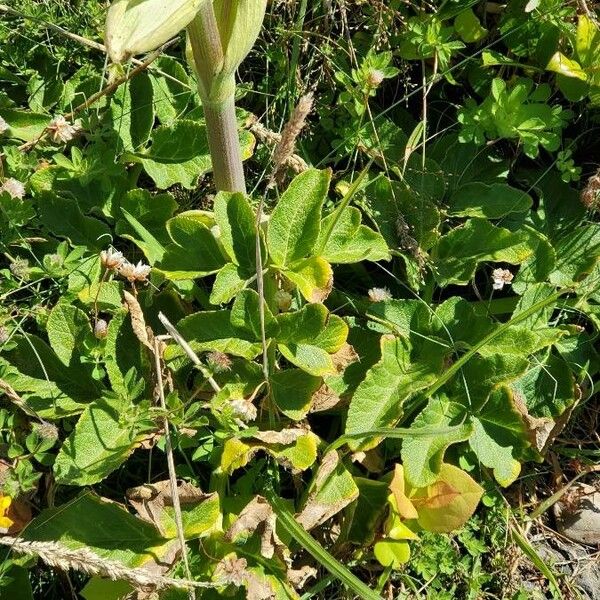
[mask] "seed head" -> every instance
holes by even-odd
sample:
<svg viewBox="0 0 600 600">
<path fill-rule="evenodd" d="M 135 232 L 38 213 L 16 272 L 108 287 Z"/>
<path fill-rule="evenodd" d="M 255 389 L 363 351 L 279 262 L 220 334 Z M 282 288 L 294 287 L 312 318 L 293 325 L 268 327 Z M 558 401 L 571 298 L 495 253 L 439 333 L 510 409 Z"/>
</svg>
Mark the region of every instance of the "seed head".
<svg viewBox="0 0 600 600">
<path fill-rule="evenodd" d="M 368 72 L 367 79 L 367 84 L 372 88 L 376 88 L 380 86 L 383 81 L 385 77 L 384 73 L 380 70 L 376 69 L 372 69 Z"/>
<path fill-rule="evenodd" d="M 100 255 L 101 259 L 101 263 L 104 268 L 111 270 L 118 270 L 124 262 L 126 262 L 122 252 L 114 250 L 113 248 L 109 248 L 108 250 L 102 251 Z"/>
<path fill-rule="evenodd" d="M 238 558 L 234 556 L 229 556 L 222 559 L 217 565 L 215 569 L 214 576 L 215 580 L 224 585 L 233 585 L 237 587 L 241 587 L 247 579 L 247 562 L 245 558 Z"/>
<path fill-rule="evenodd" d="M 107 321 L 103 319 L 98 319 L 94 326 L 94 334 L 97 339 L 102 339 L 106 338 L 108 325 Z"/>
<path fill-rule="evenodd" d="M 146 281 L 151 269 L 150 265 L 146 265 L 140 261 L 135 265 L 125 260 L 118 269 L 119 274 L 127 279 L 132 283 L 136 281 L 142 282 Z"/>
<path fill-rule="evenodd" d="M 225 372 L 231 370 L 232 364 L 230 357 L 226 354 L 222 352 L 216 351 L 212 351 L 207 356 L 207 362 L 212 371 L 216 373 L 220 373 Z"/>
<path fill-rule="evenodd" d="M 13 178 L 9 178 L 5 180 L 0 188 L 0 192 L 6 192 L 14 199 L 23 199 L 25 195 L 25 188 L 22 182 Z"/>
<path fill-rule="evenodd" d="M 24 279 L 28 278 L 29 272 L 29 263 L 27 259 L 19 258 L 12 262 L 9 268 L 12 274 L 16 277 L 20 279 Z"/>
<path fill-rule="evenodd" d="M 34 423 L 32 426 L 33 429 L 41 438 L 51 440 L 58 440 L 59 434 L 57 427 L 53 424 L 48 422 L 44 422 L 42 423 Z"/>
</svg>

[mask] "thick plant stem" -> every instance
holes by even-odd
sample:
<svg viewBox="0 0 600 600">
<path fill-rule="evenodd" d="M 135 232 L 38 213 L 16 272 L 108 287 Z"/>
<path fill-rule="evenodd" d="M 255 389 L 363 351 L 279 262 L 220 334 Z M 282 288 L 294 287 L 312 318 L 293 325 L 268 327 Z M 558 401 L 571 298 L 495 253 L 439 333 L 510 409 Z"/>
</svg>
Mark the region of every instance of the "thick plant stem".
<svg viewBox="0 0 600 600">
<path fill-rule="evenodd" d="M 234 74 L 223 73 L 224 55 L 212 2 L 204 2 L 195 19 L 187 26 L 192 59 L 198 78 L 198 88 L 203 107 L 213 168 L 214 179 L 217 191 L 246 192 L 240 144 L 234 103 L 235 87 Z"/>
<path fill-rule="evenodd" d="M 224 191 L 246 193 L 245 182 L 235 108 L 234 97 L 231 96 L 217 106 L 205 102 L 203 106 L 213 169 L 214 180 L 217 190 Z"/>
</svg>

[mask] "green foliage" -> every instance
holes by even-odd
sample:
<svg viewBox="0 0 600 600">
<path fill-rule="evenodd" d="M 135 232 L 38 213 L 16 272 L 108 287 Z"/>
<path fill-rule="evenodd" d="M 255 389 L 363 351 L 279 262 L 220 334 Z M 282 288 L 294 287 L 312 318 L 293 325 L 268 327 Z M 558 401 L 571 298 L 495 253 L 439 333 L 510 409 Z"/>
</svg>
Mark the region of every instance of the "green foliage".
<svg viewBox="0 0 600 600">
<path fill-rule="evenodd" d="M 502 597 L 515 573 L 510 560 L 508 523 L 517 522 L 501 490 L 533 476 L 548 451 L 597 459 L 597 449 L 576 439 L 597 384 L 600 360 L 595 344 L 600 326 L 600 241 L 598 177 L 589 162 L 597 154 L 598 22 L 559 0 L 511 0 L 505 5 L 476 2 L 388 3 L 355 2 L 350 11 L 339 3 L 270 3 L 258 46 L 239 70 L 237 119 L 249 194 L 215 190 L 207 126 L 194 72 L 183 60 L 183 44 L 174 43 L 144 69 L 104 64 L 104 56 L 45 25 L 45 21 L 94 40 L 102 37 L 103 3 L 25 2 L 5 13 L 0 64 L 0 440 L 1 494 L 33 510 L 13 532 L 28 540 L 56 541 L 71 549 L 87 548 L 102 557 L 176 577 L 187 577 L 178 543 L 177 511 L 166 475 L 169 470 L 165 425 L 168 420 L 191 577 L 209 585 L 207 597 L 289 598 L 355 595 L 362 598 L 421 589 L 432 599 Z M 0 596 L 60 598 L 65 592 L 40 563 L 8 556 L 0 573 Z M 229 62 L 213 82 L 224 87 L 246 47 L 244 14 L 251 18 L 251 2 L 215 2 Z M 283 133 L 284 161 L 273 176 L 273 142 L 304 89 L 315 92 L 305 130 L 297 115 Z M 116 598 L 131 591 L 127 585 L 73 575 L 73 590 L 85 598 Z M 512 537 L 555 590 L 556 579 L 515 527 Z M 160 598 L 184 598 L 182 590 L 164 589 Z M 182 337 L 165 336 L 167 319 Z"/>
</svg>

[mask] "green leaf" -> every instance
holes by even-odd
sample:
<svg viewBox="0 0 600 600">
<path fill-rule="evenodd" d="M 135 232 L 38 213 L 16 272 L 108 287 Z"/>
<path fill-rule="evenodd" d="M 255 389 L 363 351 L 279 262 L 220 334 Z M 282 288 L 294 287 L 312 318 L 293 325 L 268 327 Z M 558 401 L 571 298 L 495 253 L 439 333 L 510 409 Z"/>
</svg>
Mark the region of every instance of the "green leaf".
<svg viewBox="0 0 600 600">
<path fill-rule="evenodd" d="M 6 108 L 0 109 L 0 116 L 5 120 L 9 127 L 6 135 L 27 142 L 37 139 L 40 136 L 51 120 L 49 115 L 45 114 Z"/>
<path fill-rule="evenodd" d="M 153 89 L 154 105 L 157 118 L 163 124 L 171 124 L 184 114 L 186 109 L 194 97 L 189 84 L 189 78 L 183 66 L 172 57 L 163 54 L 153 64 L 158 68 L 149 72 Z"/>
<path fill-rule="evenodd" d="M 83 215 L 76 201 L 60 197 L 50 193 L 45 193 L 35 198 L 42 225 L 52 232 L 55 236 L 68 239 L 72 244 L 85 246 L 91 250 L 98 251 L 106 247 L 106 240 L 110 239 L 110 229 L 105 223 L 97 219 Z"/>
<path fill-rule="evenodd" d="M 240 267 L 232 263 L 228 263 L 218 271 L 213 286 L 209 300 L 211 304 L 216 305 L 225 304 L 229 302 L 248 285 L 250 280 Z"/>
<path fill-rule="evenodd" d="M 105 281 L 95 283 L 85 287 L 79 291 L 77 296 L 79 301 L 87 307 L 97 306 L 99 311 L 113 311 L 119 309 L 122 304 L 124 282 L 118 281 Z"/>
<path fill-rule="evenodd" d="M 140 434 L 140 427 L 133 415 L 129 400 L 118 397 L 97 400 L 85 409 L 73 431 L 63 444 L 54 462 L 54 473 L 57 483 L 82 486 L 95 484 L 101 481 L 122 464 L 144 438 Z M 128 410 L 132 413 L 127 415 Z"/>
<path fill-rule="evenodd" d="M 421 428 L 441 428 L 454 425 L 448 433 L 430 438 L 408 438 L 403 441 L 402 448 L 402 458 L 406 480 L 414 487 L 425 487 L 435 482 L 438 478 L 446 450 L 450 445 L 467 440 L 473 431 L 471 424 L 463 424 L 464 418 L 464 410 L 461 405 L 441 398 L 432 398 L 426 407 L 415 419 L 410 428 L 417 430 Z"/>
<path fill-rule="evenodd" d="M 556 52 L 551 58 L 546 67 L 547 70 L 554 72 L 566 77 L 578 79 L 582 81 L 587 81 L 588 78 L 586 73 L 577 61 L 569 59 L 562 52 Z"/>
<path fill-rule="evenodd" d="M 283 273 L 291 282 L 295 284 L 302 295 L 308 302 L 315 303 L 322 303 L 329 295 L 333 286 L 333 271 L 330 264 L 323 258 L 314 256 L 294 263 L 287 269 Z"/>
<path fill-rule="evenodd" d="M 550 275 L 550 282 L 556 285 L 567 286 L 578 281 L 586 274 L 590 273 L 594 266 L 600 259 L 600 225 L 593 224 L 579 226 L 576 231 L 567 232 L 554 241 L 554 248 L 557 258 L 555 269 Z"/>
<path fill-rule="evenodd" d="M 145 144 L 149 139 L 155 119 L 154 108 L 153 88 L 151 80 L 147 72 L 142 71 L 118 88 L 112 99 L 110 109 L 110 115 L 113 123 L 113 127 L 118 134 L 123 144 L 123 149 L 128 152 L 132 152 Z"/>
<path fill-rule="evenodd" d="M 254 339 L 261 340 L 260 309 L 260 298 L 256 291 L 249 289 L 244 289 L 237 296 L 232 307 L 231 314 L 231 324 L 235 328 L 245 332 Z M 279 330 L 278 323 L 263 299 L 265 333 L 267 338 L 276 336 Z"/>
<path fill-rule="evenodd" d="M 246 331 L 236 328 L 231 322 L 231 312 L 227 310 L 219 310 L 217 311 L 208 311 L 195 313 L 181 320 L 177 326 L 178 330 L 189 343 L 195 351 L 199 352 L 212 350 L 249 359 L 255 358 L 261 351 L 262 347 L 255 337 L 248 335 Z M 176 345 L 172 345 L 167 348 L 165 356 L 171 358 L 181 355 L 182 351 Z"/>
<path fill-rule="evenodd" d="M 16 344 L 8 351 L 4 351 L 0 359 L 0 365 L 6 365 L 9 371 L 1 377 L 23 396 L 27 403 L 39 416 L 49 419 L 56 419 L 80 413 L 88 403 L 98 398 L 101 392 L 99 384 L 89 378 L 83 369 L 65 366 L 48 345 L 38 337 L 31 335 L 15 336 L 12 341 Z"/>
<path fill-rule="evenodd" d="M 449 200 L 449 213 L 454 215 L 467 217 L 478 217 L 492 219 L 497 219 L 512 213 L 521 213 L 531 209 L 532 199 L 529 194 L 505 184 L 498 183 L 490 185 L 478 182 L 473 182 L 462 186 L 456 190 Z"/>
<path fill-rule="evenodd" d="M 87 583 L 80 593 L 84 600 L 120 600 L 133 591 L 133 587 L 128 583 L 124 581 L 114 581 L 94 576 Z"/>
<path fill-rule="evenodd" d="M 377 542 L 374 546 L 374 553 L 375 557 L 380 564 L 385 567 L 390 567 L 395 570 L 399 569 L 410 560 L 410 547 L 407 542 L 390 539 L 385 539 Z"/>
<path fill-rule="evenodd" d="M 167 224 L 167 228 L 173 243 L 166 247 L 165 254 L 158 267 L 169 279 L 176 280 L 192 279 L 205 276 L 218 271 L 226 264 L 226 260 L 212 232 L 203 222 L 204 216 L 195 211 L 188 211 L 170 219 Z"/>
<path fill-rule="evenodd" d="M 285 415 L 293 420 L 298 421 L 303 419 L 307 414 L 311 405 L 313 394 L 319 389 L 322 384 L 322 379 L 311 375 L 299 369 L 286 369 L 272 374 L 270 378 L 270 390 L 272 399 L 280 411 Z"/>
<path fill-rule="evenodd" d="M 359 496 L 353 513 L 351 526 L 348 535 L 348 540 L 359 545 L 366 546 L 371 544 L 377 533 L 379 524 L 388 505 L 389 488 L 387 482 L 368 479 L 360 477 L 354 477 L 354 480 L 359 490 Z"/>
<path fill-rule="evenodd" d="M 453 531 L 463 526 L 474 513 L 484 491 L 482 487 L 465 472 L 455 466 L 448 464 L 442 464 L 438 477 L 432 486 L 415 490 L 406 490 L 419 513 L 418 522 L 421 527 L 426 530 L 440 533 Z M 441 485 L 445 488 L 451 490 L 450 501 L 436 502 L 435 497 Z"/>
<path fill-rule="evenodd" d="M 494 475 L 499 484 L 505 487 L 513 483 L 520 474 L 521 465 L 517 459 L 528 445 L 528 431 L 521 412 L 516 406 L 513 392 L 507 386 L 503 386 L 492 392 L 476 416 L 472 416 L 473 433 L 469 440 L 469 444 L 483 465 L 493 469 Z"/>
<path fill-rule="evenodd" d="M 361 224 L 361 213 L 356 207 L 346 207 L 332 229 L 327 242 L 321 247 L 324 234 L 329 231 L 336 216 L 335 212 L 324 218 L 321 223 L 321 230 L 317 245 L 320 249 L 321 256 L 330 263 L 354 263 L 366 260 L 374 261 L 385 260 L 390 260 L 390 252 L 382 235 Z"/>
<path fill-rule="evenodd" d="M 220 230 L 220 240 L 231 260 L 243 269 L 250 277 L 256 270 L 256 219 L 254 213 L 246 197 L 240 193 L 219 192 L 216 197 L 214 203 L 214 213 L 216 222 Z"/>
<path fill-rule="evenodd" d="M 302 259 L 311 253 L 317 241 L 320 229 L 321 210 L 329 188 L 331 174 L 330 170 L 322 170 L 310 169 L 295 177 L 279 200 L 270 218 L 267 233 L 267 244 L 270 257 L 276 265 L 284 267 L 295 261 Z"/>
<path fill-rule="evenodd" d="M 381 360 L 369 370 L 365 379 L 356 390 L 349 407 L 345 433 L 350 434 L 362 432 L 366 430 L 392 426 L 400 419 L 403 413 L 402 403 L 416 392 L 426 387 L 435 381 L 437 373 L 442 369 L 442 358 L 439 354 L 431 353 L 414 362 L 411 359 L 411 345 L 408 340 L 384 334 L 381 339 Z M 369 448 L 378 444 L 380 440 L 368 443 L 354 442 L 349 444 L 353 450 Z"/>
<path fill-rule="evenodd" d="M 59 302 L 51 311 L 47 323 L 47 332 L 50 343 L 55 353 L 66 366 L 81 366 L 79 359 L 86 351 L 85 343 L 90 341 L 93 334 L 88 316 L 81 310 L 70 304 Z"/>
<path fill-rule="evenodd" d="M 549 353 L 546 358 L 538 358 L 527 372 L 518 380 L 513 383 L 513 387 L 524 399 L 530 413 L 535 417 L 558 417 L 574 403 L 579 394 L 577 390 L 573 374 L 567 363 L 562 358 Z"/>
<path fill-rule="evenodd" d="M 483 261 L 498 262 L 505 262 L 511 264 L 519 264 L 526 260 L 534 251 L 538 242 L 537 238 L 525 231 L 512 232 L 505 228 L 497 227 L 482 219 L 470 219 L 464 226 L 455 228 L 439 240 L 437 248 L 436 278 L 441 286 L 452 284 L 465 285 L 472 278 L 479 263 Z"/>
<path fill-rule="evenodd" d="M 480 20 L 475 14 L 472 9 L 469 8 L 462 11 L 455 17 L 454 24 L 454 28 L 455 30 L 464 42 L 469 43 L 479 41 L 487 35 L 487 29 L 481 26 Z"/>
<path fill-rule="evenodd" d="M 60 506 L 44 510 L 31 522 L 23 533 L 25 539 L 33 541 L 51 541 L 58 542 L 71 549 L 86 548 L 103 558 L 120 562 L 129 567 L 139 567 L 146 563 L 155 562 L 166 554 L 172 543 L 162 538 L 154 526 L 135 517 L 117 503 L 104 500 L 90 491 L 84 491 L 75 498 Z"/>
<path fill-rule="evenodd" d="M 135 234 L 136 237 L 124 235 L 135 243 L 142 251 L 152 266 L 163 259 L 165 252 L 165 248 L 163 244 L 157 240 L 155 236 L 151 233 L 132 215 L 123 207 L 121 211 L 126 221 Z"/>
</svg>

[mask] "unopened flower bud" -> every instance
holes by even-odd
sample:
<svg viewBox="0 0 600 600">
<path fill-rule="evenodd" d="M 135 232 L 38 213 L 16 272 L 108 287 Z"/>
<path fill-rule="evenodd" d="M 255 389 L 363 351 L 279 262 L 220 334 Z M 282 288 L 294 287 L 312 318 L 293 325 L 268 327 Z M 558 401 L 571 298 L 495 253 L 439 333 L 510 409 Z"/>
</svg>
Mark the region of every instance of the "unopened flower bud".
<svg viewBox="0 0 600 600">
<path fill-rule="evenodd" d="M 286 312 L 290 310 L 292 302 L 292 295 L 288 292 L 284 290 L 278 290 L 275 294 L 275 301 L 278 307 L 281 312 Z"/>
<path fill-rule="evenodd" d="M 108 11 L 105 27 L 105 42 L 109 56 L 112 62 L 118 63 L 123 62 L 136 55 L 155 50 L 176 35 L 190 23 L 196 15 L 201 5 L 208 0 L 115 0 L 111 5 Z"/>
<path fill-rule="evenodd" d="M 94 334 L 97 339 L 102 339 L 106 338 L 108 330 L 108 324 L 106 320 L 102 319 L 98 319 L 94 326 Z"/>
<path fill-rule="evenodd" d="M 232 366 L 232 362 L 228 355 L 222 352 L 214 351 L 207 354 L 207 363 L 214 373 L 221 373 L 230 370 Z"/>
</svg>

